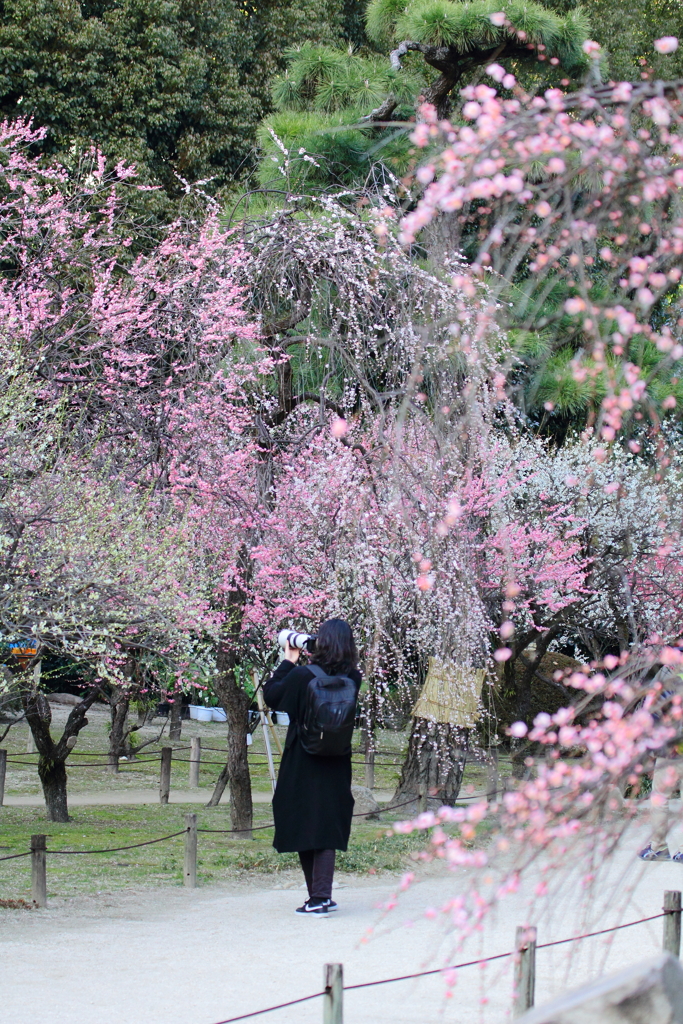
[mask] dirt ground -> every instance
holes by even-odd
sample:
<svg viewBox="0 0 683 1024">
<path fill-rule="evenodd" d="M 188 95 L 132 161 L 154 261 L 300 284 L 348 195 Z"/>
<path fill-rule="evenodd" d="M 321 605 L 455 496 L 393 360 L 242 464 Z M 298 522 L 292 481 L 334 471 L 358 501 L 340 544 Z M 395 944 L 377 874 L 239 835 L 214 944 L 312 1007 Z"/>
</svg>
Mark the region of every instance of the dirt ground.
<svg viewBox="0 0 683 1024">
<path fill-rule="evenodd" d="M 643 836 L 632 829 L 614 856 L 603 862 L 592 890 L 568 868 L 558 874 L 558 887 L 543 901 L 534 898 L 535 875 L 489 917 L 481 933 L 461 944 L 452 930 L 448 902 L 471 885 L 471 874 L 431 864 L 389 913 L 382 909 L 397 888 L 398 878 L 340 878 L 335 894 L 341 910 L 324 918 L 301 918 L 292 911 L 304 897 L 296 871 L 271 878 L 261 876 L 203 889 L 164 888 L 52 900 L 47 911 L 0 911 L 0 984 L 3 1020 L 17 1024 L 132 1024 L 210 1024 L 320 990 L 324 963 L 342 962 L 347 986 L 507 951 L 513 946 L 516 925 L 536 923 L 540 943 L 659 913 L 664 889 L 682 888 L 683 868 L 675 863 L 644 864 L 633 857 Z M 426 1024 L 437 1021 L 499 1023 L 508 1018 L 511 998 L 511 961 L 507 958 L 485 967 L 468 967 L 458 971 L 450 999 L 443 974 L 344 993 L 346 1024 Z M 651 955 L 661 949 L 661 920 L 601 937 L 538 951 L 538 1003 L 576 984 Z M 321 1024 L 321 1000 L 314 1000 L 255 1019 L 280 1024 Z M 484 898 L 498 885 L 507 865 L 501 864 L 478 879 Z"/>
<path fill-rule="evenodd" d="M 0 910 L 0 1020 L 18 1024 L 211 1024 L 321 990 L 324 963 L 342 962 L 346 985 L 372 982 L 511 951 L 517 925 L 537 924 L 540 944 L 660 913 L 664 889 L 683 889 L 683 866 L 673 863 L 643 864 L 634 856 L 646 833 L 633 825 L 613 855 L 595 857 L 594 879 L 589 883 L 571 862 L 555 873 L 553 890 L 543 899 L 533 895 L 546 867 L 540 859 L 519 889 L 506 897 L 479 932 L 463 941 L 453 923 L 453 899 L 476 887 L 482 900 L 490 899 L 511 866 L 499 856 L 476 876 L 462 868 L 451 872 L 440 863 L 420 867 L 420 878 L 395 900 L 400 876 L 339 876 L 335 896 L 341 906 L 337 913 L 314 919 L 293 914 L 304 895 L 300 873 L 250 874 L 222 882 L 220 871 L 193 891 L 178 886 L 117 888 L 105 873 L 94 883 L 100 892 L 50 898 L 47 910 Z M 489 964 L 345 992 L 345 1024 L 498 1024 L 510 1018 L 512 985 L 510 957 Z M 662 922 L 658 920 L 604 936 L 538 951 L 537 1004 L 606 971 L 616 970 L 660 951 Z M 88 805 L 156 803 L 158 768 L 155 764 L 139 773 L 113 777 L 100 767 L 70 771 L 70 805 L 84 808 L 82 815 L 98 813 Z M 11 764 L 6 802 L 29 810 L 42 804 L 34 772 Z M 321 1024 L 320 998 L 254 1018 L 269 1024 Z M 84 753 L 105 749 L 106 714 L 96 711 L 77 748 Z M 183 746 L 197 733 L 205 746 L 225 746 L 224 726 L 183 723 Z M 192 802 L 192 792 L 187 789 L 187 764 L 175 762 L 171 801 Z M 254 761 L 255 798 L 259 803 L 271 800 L 266 766 Z M 391 793 L 397 768 L 387 765 L 378 781 L 380 799 Z M 196 801 L 202 803 L 218 767 L 209 765 Z M 12 751 L 26 750 L 26 738 L 13 730 Z M 397 760 L 402 737 L 387 735 L 382 742 L 396 745 Z M 474 772 L 467 784 L 472 793 L 483 781 Z"/>
</svg>

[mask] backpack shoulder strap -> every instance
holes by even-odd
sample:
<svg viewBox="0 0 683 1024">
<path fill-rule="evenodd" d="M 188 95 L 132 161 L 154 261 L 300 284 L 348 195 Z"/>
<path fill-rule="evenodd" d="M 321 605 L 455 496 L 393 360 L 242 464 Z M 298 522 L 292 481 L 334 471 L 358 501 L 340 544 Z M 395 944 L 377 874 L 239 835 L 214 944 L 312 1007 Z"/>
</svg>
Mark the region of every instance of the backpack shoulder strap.
<svg viewBox="0 0 683 1024">
<path fill-rule="evenodd" d="M 338 673 L 333 676 L 331 676 L 324 671 L 318 664 L 309 664 L 304 666 L 314 673 L 314 676 L 322 680 L 336 678 L 344 679 L 353 684 L 358 690 L 358 686 L 350 676 L 342 673 Z"/>
</svg>

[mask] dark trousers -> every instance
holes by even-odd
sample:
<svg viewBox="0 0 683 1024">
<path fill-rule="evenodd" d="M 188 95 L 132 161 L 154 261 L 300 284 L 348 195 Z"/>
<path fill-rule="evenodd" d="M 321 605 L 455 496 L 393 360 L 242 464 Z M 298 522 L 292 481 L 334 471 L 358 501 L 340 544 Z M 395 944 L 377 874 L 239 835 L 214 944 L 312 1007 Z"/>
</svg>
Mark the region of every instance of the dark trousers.
<svg viewBox="0 0 683 1024">
<path fill-rule="evenodd" d="M 331 899 L 336 850 L 322 850 L 313 850 L 299 851 L 299 856 L 310 898 L 317 899 Z"/>
</svg>

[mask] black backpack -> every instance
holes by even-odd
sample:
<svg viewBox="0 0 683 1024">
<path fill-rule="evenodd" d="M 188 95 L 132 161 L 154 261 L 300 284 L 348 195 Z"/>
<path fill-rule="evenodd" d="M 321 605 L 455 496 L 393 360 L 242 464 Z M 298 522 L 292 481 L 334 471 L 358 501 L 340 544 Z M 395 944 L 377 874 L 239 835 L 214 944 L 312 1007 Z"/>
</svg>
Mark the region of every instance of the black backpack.
<svg viewBox="0 0 683 1024">
<path fill-rule="evenodd" d="M 321 756 L 341 756 L 350 754 L 356 712 L 357 694 L 356 684 L 347 675 L 328 676 L 319 665 L 307 665 L 308 669 L 314 673 L 314 678 L 309 681 L 303 718 L 299 724 L 298 731 L 302 747 L 309 754 Z"/>
</svg>

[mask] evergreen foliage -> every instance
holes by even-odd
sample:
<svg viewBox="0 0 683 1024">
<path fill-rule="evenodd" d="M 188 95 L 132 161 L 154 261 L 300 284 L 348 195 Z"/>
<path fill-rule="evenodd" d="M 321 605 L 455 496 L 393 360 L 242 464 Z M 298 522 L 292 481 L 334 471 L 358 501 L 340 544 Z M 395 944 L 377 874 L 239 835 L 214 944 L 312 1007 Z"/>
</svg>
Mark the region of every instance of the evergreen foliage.
<svg viewBox="0 0 683 1024">
<path fill-rule="evenodd" d="M 589 33 L 587 20 L 579 7 L 559 11 L 529 0 L 412 0 L 372 0 L 366 11 L 366 35 L 384 54 L 307 44 L 285 51 L 286 69 L 274 82 L 273 99 L 277 111 L 261 127 L 259 139 L 264 155 L 257 178 L 264 188 L 285 177 L 291 188 L 362 187 L 402 175 L 410 165 L 410 150 L 405 123 L 414 118 L 418 96 L 434 104 L 442 115 L 448 112 L 451 93 L 491 60 L 507 62 L 518 72 L 521 65 L 533 68 L 533 74 L 547 74 L 547 65 L 539 64 L 538 55 L 560 59 L 563 74 L 579 71 L 586 65 L 582 45 Z M 502 11 L 506 14 L 506 23 L 497 26 L 491 17 Z M 389 60 L 391 46 L 399 46 Z"/>
<path fill-rule="evenodd" d="M 283 65 L 282 54 L 287 46 L 307 38 L 338 44 L 344 37 L 345 18 L 353 15 L 355 0 L 325 6 L 320 0 L 269 0 L 254 6 L 247 0 L 44 0 L 4 0 L 0 4 L 0 115 L 8 119 L 31 116 L 35 124 L 50 129 L 42 150 L 65 161 L 95 144 L 115 163 L 122 158 L 137 164 L 142 181 L 162 184 L 169 197 L 181 195 L 184 188 L 177 175 L 192 182 L 212 178 L 211 189 L 220 188 L 247 169 L 253 161 L 256 127 L 270 105 L 270 80 Z M 164 196 L 155 200 L 163 208 Z"/>
<path fill-rule="evenodd" d="M 497 56 L 529 57 L 528 45 L 543 46 L 550 56 L 558 56 L 565 70 L 571 71 L 585 64 L 585 57 L 580 46 L 589 34 L 588 22 L 580 10 L 569 11 L 564 17 L 538 3 L 515 0 L 505 3 L 495 0 L 473 0 L 469 2 L 454 2 L 450 0 L 418 0 L 407 5 L 391 23 L 395 8 L 390 8 L 385 0 L 373 0 L 368 9 L 368 24 L 381 23 L 383 36 L 391 34 L 393 41 L 410 40 L 428 45 L 448 47 L 457 52 L 448 58 L 453 63 L 469 57 L 484 59 L 492 58 L 491 50 L 500 46 L 511 48 L 516 52 Z M 509 24 L 497 25 L 491 21 L 491 16 L 503 11 Z M 526 35 L 525 43 L 521 48 L 516 33 L 521 29 Z M 373 9 L 379 5 L 382 12 L 378 18 L 372 19 Z"/>
<path fill-rule="evenodd" d="M 664 36 L 675 36 L 683 41 L 683 4 L 678 0 L 641 0 L 636 4 L 616 3 L 612 0 L 581 0 L 592 25 L 592 37 L 601 44 L 607 54 L 609 77 L 615 80 L 638 81 L 645 69 L 649 69 L 655 78 L 670 80 L 683 77 L 683 47 L 670 55 L 659 55 L 654 51 L 653 41 Z"/>
</svg>

